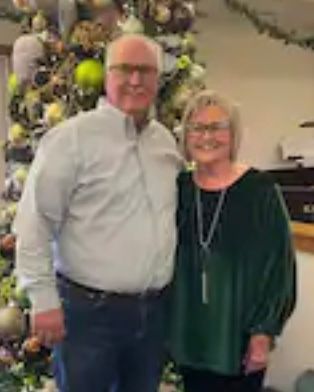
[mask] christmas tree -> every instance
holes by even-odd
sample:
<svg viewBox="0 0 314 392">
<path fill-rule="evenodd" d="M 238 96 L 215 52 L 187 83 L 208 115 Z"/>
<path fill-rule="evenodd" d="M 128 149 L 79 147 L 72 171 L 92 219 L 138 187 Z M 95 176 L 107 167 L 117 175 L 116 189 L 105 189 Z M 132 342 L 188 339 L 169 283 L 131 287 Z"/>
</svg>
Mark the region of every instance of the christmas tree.
<svg viewBox="0 0 314 392">
<path fill-rule="evenodd" d="M 7 140 L 3 142 L 6 161 L 6 182 L 3 196 L 4 204 L 0 212 L 0 391 L 34 391 L 42 389 L 51 377 L 50 361 L 50 351 L 40 345 L 37 339 L 29 336 L 27 317 L 31 306 L 26 295 L 16 287 L 16 279 L 14 273 L 15 239 L 12 229 L 17 204 L 22 192 L 28 171 L 40 139 L 51 127 L 81 111 L 89 110 L 95 107 L 100 97 L 104 94 L 104 68 L 107 44 L 120 34 L 135 33 L 145 34 L 157 40 L 164 48 L 164 67 L 159 94 L 155 108 L 157 117 L 175 136 L 178 131 L 183 108 L 192 95 L 204 87 L 205 67 L 195 62 L 195 38 L 191 31 L 196 13 L 193 0 L 143 0 L 133 1 L 111 0 L 13 0 L 15 11 L 14 16 L 21 22 L 21 34 L 14 44 L 12 56 L 13 71 L 8 81 L 9 111 L 11 122 Z M 169 363 L 164 372 L 164 382 L 171 384 L 174 392 L 180 389 L 179 380 Z"/>
</svg>

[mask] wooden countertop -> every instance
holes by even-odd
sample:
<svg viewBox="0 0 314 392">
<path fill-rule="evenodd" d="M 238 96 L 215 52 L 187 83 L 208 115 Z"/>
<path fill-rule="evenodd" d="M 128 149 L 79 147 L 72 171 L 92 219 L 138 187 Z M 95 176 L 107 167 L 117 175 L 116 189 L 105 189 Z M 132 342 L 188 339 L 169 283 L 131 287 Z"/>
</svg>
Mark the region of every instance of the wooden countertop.
<svg viewBox="0 0 314 392">
<path fill-rule="evenodd" d="M 292 222 L 291 224 L 292 228 L 292 232 L 294 236 L 294 238 L 296 249 L 310 253 L 314 254 L 314 224 L 305 223 L 297 222 Z"/>
</svg>

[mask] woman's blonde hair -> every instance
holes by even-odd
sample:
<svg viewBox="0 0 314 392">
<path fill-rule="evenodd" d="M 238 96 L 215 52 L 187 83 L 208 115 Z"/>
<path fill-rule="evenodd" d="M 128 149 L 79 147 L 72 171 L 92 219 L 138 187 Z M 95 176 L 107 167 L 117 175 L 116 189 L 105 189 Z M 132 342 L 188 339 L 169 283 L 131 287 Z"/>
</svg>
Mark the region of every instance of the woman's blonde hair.
<svg viewBox="0 0 314 392">
<path fill-rule="evenodd" d="M 239 149 L 242 133 L 242 129 L 240 123 L 240 115 L 238 106 L 230 102 L 225 98 L 216 92 L 208 90 L 203 90 L 195 95 L 187 105 L 183 114 L 181 126 L 180 143 L 184 157 L 189 161 L 186 145 L 186 135 L 191 117 L 198 110 L 207 106 L 217 106 L 223 110 L 227 115 L 230 123 L 231 141 L 231 150 L 230 157 L 231 161 L 235 161 L 237 157 Z"/>
</svg>

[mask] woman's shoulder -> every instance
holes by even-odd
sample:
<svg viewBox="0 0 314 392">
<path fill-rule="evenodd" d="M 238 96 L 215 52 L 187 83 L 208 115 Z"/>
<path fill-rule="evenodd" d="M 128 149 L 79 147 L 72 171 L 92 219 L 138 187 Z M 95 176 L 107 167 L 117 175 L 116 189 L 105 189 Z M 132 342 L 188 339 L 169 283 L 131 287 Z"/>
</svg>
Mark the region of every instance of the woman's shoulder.
<svg viewBox="0 0 314 392">
<path fill-rule="evenodd" d="M 251 190 L 262 191 L 268 191 L 275 188 L 276 184 L 271 174 L 266 171 L 252 167 L 250 167 L 243 176 L 243 181 L 242 182 L 245 186 L 250 188 Z"/>
</svg>

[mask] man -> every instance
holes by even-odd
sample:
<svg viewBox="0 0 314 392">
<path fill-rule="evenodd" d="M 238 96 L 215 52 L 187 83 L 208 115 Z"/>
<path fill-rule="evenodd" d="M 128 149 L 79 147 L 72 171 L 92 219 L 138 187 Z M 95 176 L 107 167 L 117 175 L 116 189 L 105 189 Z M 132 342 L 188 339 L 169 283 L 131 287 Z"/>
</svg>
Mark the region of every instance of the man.
<svg viewBox="0 0 314 392">
<path fill-rule="evenodd" d="M 175 241 L 176 176 L 181 162 L 172 136 L 160 123 L 149 118 L 150 108 L 157 94 L 161 55 L 159 47 L 147 38 L 137 35 L 126 35 L 115 40 L 107 50 L 106 81 L 107 102 L 98 108 L 70 119 L 48 132 L 42 140 L 31 169 L 19 207 L 15 224 L 17 236 L 17 273 L 22 286 L 27 289 L 33 306 L 32 329 L 45 345 L 54 345 L 54 364 L 58 387 L 61 392 L 100 392 L 111 391 L 113 387 L 122 392 L 153 392 L 157 390 L 162 362 L 164 314 L 167 286 L 172 276 Z M 55 251 L 59 256 L 53 258 L 52 243 Z"/>
</svg>

